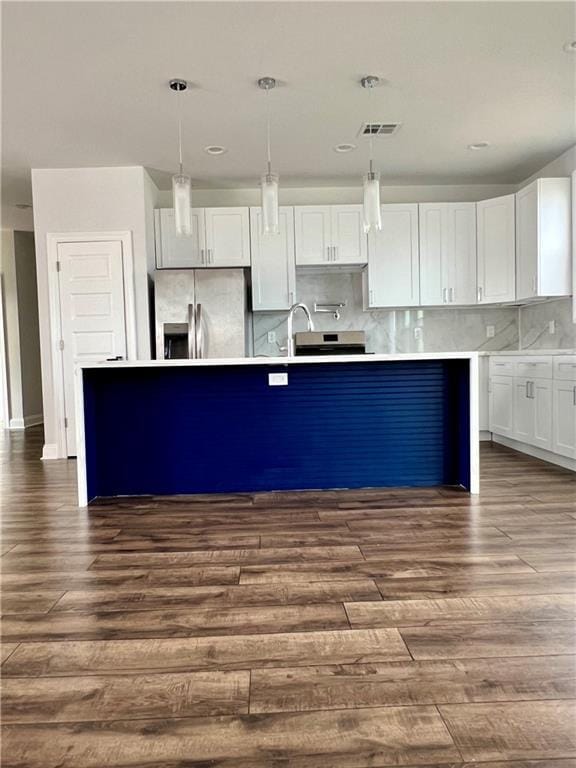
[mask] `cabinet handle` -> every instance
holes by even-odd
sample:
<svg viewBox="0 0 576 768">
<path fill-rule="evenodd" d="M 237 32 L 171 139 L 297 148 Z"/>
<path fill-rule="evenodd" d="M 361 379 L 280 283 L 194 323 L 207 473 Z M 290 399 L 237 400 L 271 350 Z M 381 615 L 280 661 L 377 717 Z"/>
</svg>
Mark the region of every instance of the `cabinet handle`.
<svg viewBox="0 0 576 768">
<path fill-rule="evenodd" d="M 530 382 L 526 380 L 525 385 L 525 396 L 528 400 L 530 397 L 530 393 L 529 395 L 530 390 L 529 386 Z"/>
<path fill-rule="evenodd" d="M 449 290 L 449 301 L 451 304 L 454 300 L 454 289 L 451 287 Z"/>
<path fill-rule="evenodd" d="M 573 405 L 576 406 L 576 384 L 573 388 Z"/>
<path fill-rule="evenodd" d="M 369 293 L 369 302 L 370 306 L 373 306 L 374 303 L 373 298 L 373 290 L 370 290 Z M 576 391 L 576 388 L 575 389 Z"/>
<path fill-rule="evenodd" d="M 483 290 L 481 286 L 479 286 L 478 289 L 478 302 L 481 302 L 482 300 L 482 296 Z"/>
<path fill-rule="evenodd" d="M 327 246 L 326 251 L 327 249 L 327 254 L 326 258 L 329 262 L 331 259 L 331 247 L 329 246 Z"/>
<path fill-rule="evenodd" d="M 537 278 L 538 277 L 534 276 L 532 282 L 532 289 L 534 294 L 538 293 L 537 292 Z"/>
<path fill-rule="evenodd" d="M 337 246 L 333 246 L 333 260 L 336 261 L 337 261 L 337 250 L 338 250 Z"/>
<path fill-rule="evenodd" d="M 291 291 L 289 293 L 289 300 L 290 306 L 293 306 L 294 302 L 294 293 L 295 292 Z"/>
<path fill-rule="evenodd" d="M 442 294 L 443 298 L 443 303 L 447 303 L 447 288 L 443 288 Z"/>
<path fill-rule="evenodd" d="M 205 253 L 204 249 L 200 249 L 201 262 L 202 266 L 205 262 Z"/>
</svg>

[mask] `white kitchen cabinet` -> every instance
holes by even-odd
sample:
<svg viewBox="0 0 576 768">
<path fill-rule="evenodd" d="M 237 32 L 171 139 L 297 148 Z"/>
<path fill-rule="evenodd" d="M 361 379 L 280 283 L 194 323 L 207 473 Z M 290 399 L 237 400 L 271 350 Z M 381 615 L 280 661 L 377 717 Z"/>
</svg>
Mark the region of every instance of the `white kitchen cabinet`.
<svg viewBox="0 0 576 768">
<path fill-rule="evenodd" d="M 552 408 L 553 412 L 552 417 L 553 430 L 552 439 L 552 450 L 556 453 L 569 458 L 576 459 L 576 377 L 573 381 L 561 379 L 553 382 Z"/>
<path fill-rule="evenodd" d="M 223 267 L 241 267 L 250 266 L 250 245 L 249 210 L 245 207 L 225 208 L 204 208 L 205 220 L 206 246 L 208 266 Z"/>
<path fill-rule="evenodd" d="M 475 304 L 477 295 L 476 280 L 476 203 L 426 203 L 419 205 L 420 273 L 420 293 L 422 305 L 464 305 Z"/>
<path fill-rule="evenodd" d="M 204 251 L 204 210 L 195 208 L 191 209 L 191 219 L 192 231 L 189 237 L 176 237 L 174 209 L 155 209 L 155 234 L 156 264 L 157 268 L 172 268 L 176 269 L 201 267 Z"/>
<path fill-rule="evenodd" d="M 251 242 L 252 246 L 251 261 L 252 287 L 252 307 L 254 311 L 288 310 L 295 302 L 295 286 L 296 282 L 294 240 L 294 211 L 292 207 L 279 207 L 279 234 L 263 234 L 261 230 L 261 208 L 250 208 Z"/>
<path fill-rule="evenodd" d="M 552 450 L 552 380 L 536 379 L 531 384 L 531 393 L 534 412 L 533 421 L 533 432 L 531 441 L 533 445 L 546 450 Z"/>
<path fill-rule="evenodd" d="M 363 228 L 362 205 L 333 205 L 329 206 L 294 206 L 296 266 L 362 265 L 367 262 L 367 241 Z"/>
<path fill-rule="evenodd" d="M 387 204 L 381 206 L 382 230 L 370 233 L 368 237 L 368 266 L 364 273 L 364 303 L 366 308 L 417 306 L 420 302 L 419 289 L 418 204 Z"/>
<path fill-rule="evenodd" d="M 570 295 L 571 291 L 570 178 L 543 178 L 535 181 L 516 193 L 516 299 L 521 300 L 545 297 Z"/>
<path fill-rule="evenodd" d="M 513 430 L 514 379 L 510 376 L 491 375 L 489 382 L 489 424 L 490 431 L 497 434 L 511 437 Z"/>
<path fill-rule="evenodd" d="M 243 207 L 233 208 L 223 207 L 221 208 L 192 208 L 192 234 L 187 237 L 176 237 L 173 209 L 156 209 L 155 214 L 156 268 L 237 267 L 250 266 L 250 241 L 248 208 Z"/>
<path fill-rule="evenodd" d="M 513 426 L 511 437 L 521 442 L 531 443 L 534 430 L 534 409 L 531 397 L 531 381 L 525 378 L 513 377 Z"/>
<path fill-rule="evenodd" d="M 515 196 L 512 194 L 478 202 L 476 206 L 477 218 L 477 266 L 478 304 L 485 304 L 511 302 L 515 300 Z"/>
</svg>

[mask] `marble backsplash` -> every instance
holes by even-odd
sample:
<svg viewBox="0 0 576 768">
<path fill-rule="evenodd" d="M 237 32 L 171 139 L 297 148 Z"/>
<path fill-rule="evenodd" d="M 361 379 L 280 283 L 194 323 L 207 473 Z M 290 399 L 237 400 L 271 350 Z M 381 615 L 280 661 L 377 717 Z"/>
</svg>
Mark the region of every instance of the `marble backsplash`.
<svg viewBox="0 0 576 768">
<path fill-rule="evenodd" d="M 316 330 L 366 330 L 367 351 L 378 353 L 396 353 L 479 350 L 487 351 L 502 350 L 517 350 L 519 346 L 519 310 L 515 308 L 476 307 L 453 309 L 436 308 L 363 311 L 362 276 L 360 272 L 308 273 L 298 272 L 298 300 L 306 303 L 312 311 L 315 303 L 346 303 L 338 321 L 329 313 L 313 313 Z M 254 355 L 277 356 L 280 347 L 286 347 L 286 312 L 254 313 Z M 306 326 L 303 314 L 297 313 L 293 329 L 304 330 Z M 487 339 L 487 326 L 494 326 L 494 336 Z M 268 332 L 276 333 L 276 341 L 271 344 L 268 340 Z M 558 335 L 549 337 L 555 341 L 551 346 L 560 347 Z"/>
<path fill-rule="evenodd" d="M 519 321 L 520 349 L 574 349 L 576 345 L 576 326 L 572 321 L 572 298 L 563 298 L 525 306 L 519 309 Z M 550 333 L 549 321 L 554 321 L 554 333 Z"/>
</svg>

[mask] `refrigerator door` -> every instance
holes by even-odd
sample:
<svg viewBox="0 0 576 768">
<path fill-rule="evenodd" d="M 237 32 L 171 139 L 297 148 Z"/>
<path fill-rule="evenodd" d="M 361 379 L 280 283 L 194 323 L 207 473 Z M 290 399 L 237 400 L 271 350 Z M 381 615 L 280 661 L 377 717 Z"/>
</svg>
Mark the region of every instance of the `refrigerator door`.
<svg viewBox="0 0 576 768">
<path fill-rule="evenodd" d="M 195 304 L 195 270 L 163 270 L 154 272 L 156 359 L 165 359 L 165 333 L 170 331 L 170 326 L 177 324 L 188 324 L 190 319 L 189 312 L 189 306 Z"/>
<path fill-rule="evenodd" d="M 243 269 L 209 269 L 195 271 L 195 302 L 197 307 L 202 307 L 196 316 L 198 345 L 201 351 L 201 356 L 207 358 L 227 358 L 244 357 L 246 353 L 246 289 Z"/>
</svg>

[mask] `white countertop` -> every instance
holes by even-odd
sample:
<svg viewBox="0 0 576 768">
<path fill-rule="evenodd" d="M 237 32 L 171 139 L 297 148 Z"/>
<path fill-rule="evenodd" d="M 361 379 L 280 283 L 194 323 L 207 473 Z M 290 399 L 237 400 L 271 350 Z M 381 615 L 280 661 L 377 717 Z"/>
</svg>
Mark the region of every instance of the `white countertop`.
<svg viewBox="0 0 576 768">
<path fill-rule="evenodd" d="M 521 357 L 537 355 L 538 356 L 553 356 L 572 355 L 576 354 L 576 351 L 572 349 L 527 349 L 525 350 L 509 350 L 487 351 L 480 351 L 478 354 L 482 356 L 521 356 Z"/>
<path fill-rule="evenodd" d="M 359 363 L 402 361 L 446 360 L 457 359 L 474 359 L 479 354 L 475 352 L 450 352 L 446 353 L 375 354 L 285 357 L 255 357 L 247 358 L 158 360 L 141 360 L 98 362 L 83 363 L 78 366 L 83 369 L 108 368 L 140 368 L 234 366 L 266 365 L 271 366 L 300 364 Z"/>
</svg>

